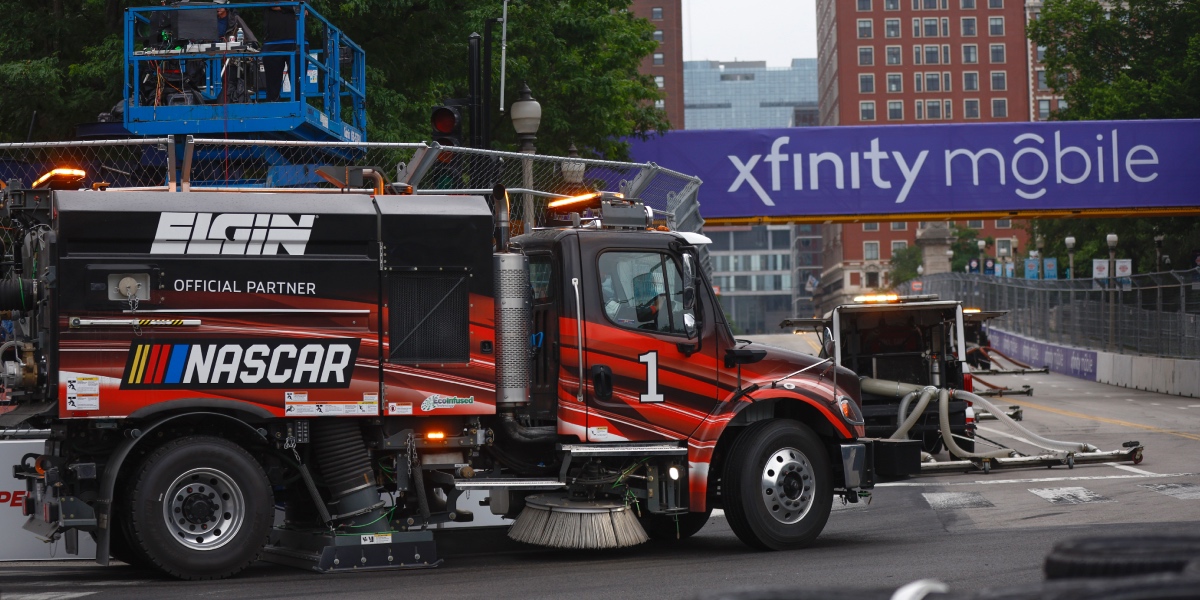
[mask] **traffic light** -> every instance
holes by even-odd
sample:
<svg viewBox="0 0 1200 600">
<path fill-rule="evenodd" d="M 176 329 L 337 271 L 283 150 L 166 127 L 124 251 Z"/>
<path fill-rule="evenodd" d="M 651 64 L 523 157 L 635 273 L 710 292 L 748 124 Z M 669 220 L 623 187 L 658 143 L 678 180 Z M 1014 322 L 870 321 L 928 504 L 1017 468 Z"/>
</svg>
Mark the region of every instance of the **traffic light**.
<svg viewBox="0 0 1200 600">
<path fill-rule="evenodd" d="M 458 106 L 452 105 L 441 105 L 433 108 L 431 114 L 432 140 L 443 146 L 460 146 L 462 137 L 462 117 Z"/>
</svg>

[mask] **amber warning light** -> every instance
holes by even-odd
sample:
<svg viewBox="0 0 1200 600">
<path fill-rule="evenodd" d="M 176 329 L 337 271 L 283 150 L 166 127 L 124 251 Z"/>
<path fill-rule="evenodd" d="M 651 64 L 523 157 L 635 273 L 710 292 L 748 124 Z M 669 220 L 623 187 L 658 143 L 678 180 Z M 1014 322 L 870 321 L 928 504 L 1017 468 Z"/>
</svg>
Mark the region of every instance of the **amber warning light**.
<svg viewBox="0 0 1200 600">
<path fill-rule="evenodd" d="M 66 189 L 76 184 L 86 176 L 86 172 L 80 169 L 68 168 L 56 168 L 43 175 L 33 183 L 32 188 L 36 189 L 44 186 L 53 189 Z"/>
<path fill-rule="evenodd" d="M 575 209 L 594 208 L 599 206 L 598 200 L 602 194 L 601 192 L 594 192 L 560 199 L 549 202 L 547 206 L 550 209 L 556 209 L 560 210 L 567 209 Z"/>
</svg>

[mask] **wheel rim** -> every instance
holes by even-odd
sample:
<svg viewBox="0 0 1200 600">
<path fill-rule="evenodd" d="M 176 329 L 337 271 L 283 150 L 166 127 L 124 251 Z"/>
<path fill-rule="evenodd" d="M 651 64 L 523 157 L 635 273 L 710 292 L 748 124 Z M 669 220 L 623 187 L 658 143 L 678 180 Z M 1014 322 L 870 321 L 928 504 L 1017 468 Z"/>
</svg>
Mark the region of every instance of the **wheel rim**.
<svg viewBox="0 0 1200 600">
<path fill-rule="evenodd" d="M 806 516 L 814 503 L 815 478 L 812 466 L 804 453 L 794 448 L 786 447 L 777 451 L 770 456 L 763 467 L 760 488 L 760 493 L 768 513 L 777 521 L 784 524 L 795 524 Z"/>
<path fill-rule="evenodd" d="M 210 468 L 196 468 L 183 473 L 169 486 L 163 513 L 165 522 L 174 539 L 189 549 L 205 551 L 220 548 L 234 538 L 244 522 L 246 507 L 245 498 L 240 488 L 230 476 L 219 470 Z"/>
</svg>

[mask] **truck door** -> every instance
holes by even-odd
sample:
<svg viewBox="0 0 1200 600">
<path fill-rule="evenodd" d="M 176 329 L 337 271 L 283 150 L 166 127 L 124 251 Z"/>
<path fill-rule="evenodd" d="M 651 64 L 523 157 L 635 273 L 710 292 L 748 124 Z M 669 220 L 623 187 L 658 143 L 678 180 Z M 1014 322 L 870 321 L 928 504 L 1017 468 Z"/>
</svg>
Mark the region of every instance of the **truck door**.
<svg viewBox="0 0 1200 600">
<path fill-rule="evenodd" d="M 591 442 L 681 439 L 690 435 L 715 406 L 717 369 L 714 318 L 695 302 L 698 297 L 684 273 L 694 270 L 694 257 L 685 258 L 677 242 L 672 249 L 673 236 L 638 233 L 608 233 L 580 236 L 585 323 L 585 376 L 587 383 L 587 440 Z"/>
</svg>

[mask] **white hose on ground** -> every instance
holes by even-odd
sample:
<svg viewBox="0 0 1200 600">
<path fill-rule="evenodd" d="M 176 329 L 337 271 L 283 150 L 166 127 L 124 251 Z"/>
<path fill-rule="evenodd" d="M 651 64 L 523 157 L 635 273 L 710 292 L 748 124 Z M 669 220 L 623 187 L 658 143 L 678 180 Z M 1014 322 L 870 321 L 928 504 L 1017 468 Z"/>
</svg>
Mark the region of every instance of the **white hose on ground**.
<svg viewBox="0 0 1200 600">
<path fill-rule="evenodd" d="M 905 417 L 906 408 L 909 401 L 916 392 L 911 392 L 905 396 L 900 405 L 898 420 L 903 421 L 898 429 L 891 435 L 889 439 L 907 439 L 908 433 L 911 427 L 923 416 L 927 406 L 931 399 L 938 390 L 932 386 L 927 386 L 921 391 L 919 399 L 916 406 L 911 413 Z"/>
<path fill-rule="evenodd" d="M 1100 449 L 1087 443 L 1059 441 L 1043 437 L 1022 426 L 1008 416 L 1003 410 L 984 398 L 969 392 L 958 390 L 954 392 L 954 398 L 969 401 L 988 410 L 991 414 L 1014 430 L 1020 432 L 1036 445 L 1046 449 L 1070 452 L 1096 452 Z M 943 423 L 943 430 L 947 429 Z"/>
<path fill-rule="evenodd" d="M 942 387 L 939 391 L 939 424 L 944 444 L 948 452 L 960 458 L 999 458 L 1012 456 L 1013 450 L 1003 449 L 986 452 L 968 452 L 961 449 L 955 441 L 951 432 L 949 413 L 950 390 Z"/>
</svg>

